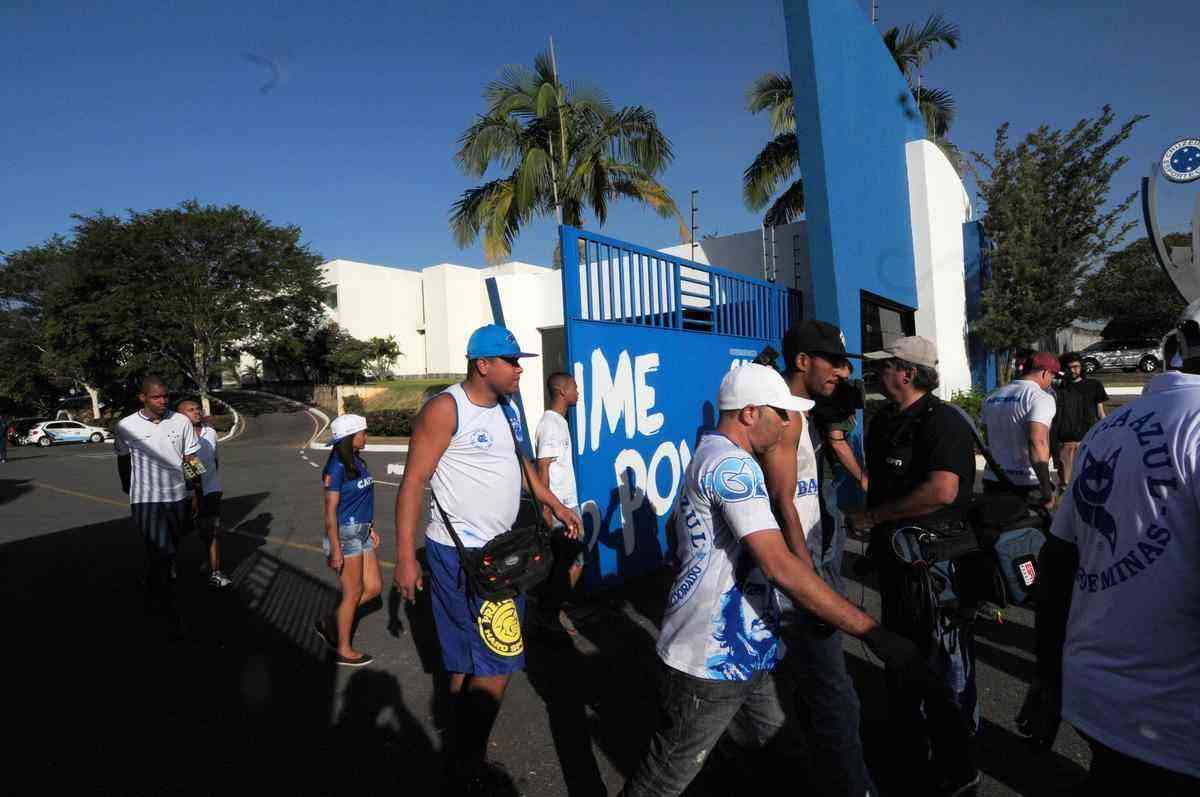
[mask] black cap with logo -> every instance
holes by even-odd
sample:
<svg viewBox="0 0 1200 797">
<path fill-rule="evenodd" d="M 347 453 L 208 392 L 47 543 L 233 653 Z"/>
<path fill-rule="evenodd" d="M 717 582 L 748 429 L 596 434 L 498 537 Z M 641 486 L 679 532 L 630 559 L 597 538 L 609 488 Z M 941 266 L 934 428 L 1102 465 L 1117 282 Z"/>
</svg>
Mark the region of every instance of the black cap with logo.
<svg viewBox="0 0 1200 797">
<path fill-rule="evenodd" d="M 840 328 L 826 322 L 815 320 L 801 322 L 793 326 L 785 333 L 782 344 L 785 367 L 791 368 L 797 354 L 802 353 L 826 355 L 836 358 L 852 358 L 861 359 L 862 354 L 847 353 Z"/>
</svg>

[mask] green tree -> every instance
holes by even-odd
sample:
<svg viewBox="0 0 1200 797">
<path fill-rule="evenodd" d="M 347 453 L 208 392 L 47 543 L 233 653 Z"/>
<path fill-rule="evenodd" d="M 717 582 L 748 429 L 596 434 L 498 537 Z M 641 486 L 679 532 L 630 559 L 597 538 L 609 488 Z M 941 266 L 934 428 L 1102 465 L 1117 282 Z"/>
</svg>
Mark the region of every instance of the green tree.
<svg viewBox="0 0 1200 797">
<path fill-rule="evenodd" d="M 175 364 L 197 388 L 206 414 L 210 413 L 208 378 L 231 353 L 289 329 L 312 327 L 322 312 L 323 281 L 318 256 L 301 243 L 299 227 L 273 225 L 255 213 L 234 205 L 221 207 L 188 201 L 175 208 L 130 213 L 127 219 L 107 215 L 79 216 L 72 247 L 78 268 L 66 297 L 88 310 L 97 324 L 143 359 L 157 357 Z"/>
<path fill-rule="evenodd" d="M 1077 303 L 1079 317 L 1090 320 L 1109 320 L 1116 336 L 1161 336 L 1172 326 L 1186 305 L 1173 283 L 1156 260 L 1148 238 L 1143 237 L 1107 257 L 1101 267 L 1083 280 Z M 1191 247 L 1190 236 L 1176 232 L 1165 237 L 1166 247 Z"/>
<path fill-rule="evenodd" d="M 677 219 L 682 235 L 688 234 L 674 200 L 657 178 L 674 157 L 669 139 L 659 130 L 654 112 L 639 105 L 616 109 L 609 98 L 595 88 L 560 83 L 546 53 L 536 56 L 532 70 L 521 66 L 505 66 L 499 78 L 483 90 L 486 112 L 461 135 L 455 161 L 466 175 L 480 179 L 494 167 L 506 173 L 464 192 L 451 209 L 450 227 L 459 246 L 471 245 L 482 236 L 485 256 L 492 263 L 510 255 L 512 243 L 523 228 L 537 218 L 553 215 L 560 206 L 564 223 L 582 228 L 587 210 L 601 228 L 605 223 L 610 202 L 624 197 L 643 203 L 664 218 Z"/>
<path fill-rule="evenodd" d="M 39 414 L 49 414 L 54 402 L 55 389 L 43 364 L 43 354 L 30 334 L 28 321 L 15 310 L 3 309 L 0 313 L 0 412 L 35 412 Z"/>
<path fill-rule="evenodd" d="M 9 320 L 12 329 L 19 330 L 23 338 L 21 345 L 39 353 L 36 361 L 26 361 L 25 368 L 42 370 L 41 379 L 33 381 L 43 388 L 54 380 L 77 384 L 90 396 L 94 418 L 100 418 L 99 399 L 101 389 L 119 376 L 121 360 L 120 342 L 114 338 L 94 303 L 78 300 L 90 290 L 80 284 L 87 281 L 86 263 L 80 263 L 74 244 L 61 236 L 54 236 L 44 243 L 8 254 L 0 274 L 0 298 L 13 310 Z"/>
<path fill-rule="evenodd" d="M 361 379 L 371 353 L 368 343 L 355 338 L 335 323 L 330 323 L 318 329 L 307 341 L 305 348 L 305 359 L 317 382 L 328 384 L 356 383 Z"/>
<path fill-rule="evenodd" d="M 367 352 L 366 367 L 367 374 L 373 379 L 380 380 L 388 378 L 391 374 L 391 368 L 396 358 L 403 355 L 393 335 L 385 337 L 373 337 L 366 341 L 366 348 Z"/>
<path fill-rule="evenodd" d="M 1110 134 L 1115 115 L 1107 105 L 1097 118 L 1084 118 L 1067 131 L 1042 126 L 1027 135 L 1016 147 L 1010 146 L 1008 123 L 998 128 L 991 158 L 973 152 L 973 157 L 982 170 L 978 179 L 979 196 L 987 208 L 981 222 L 995 247 L 982 297 L 982 315 L 976 326 L 986 344 L 1001 356 L 1001 378 L 1008 380 L 1009 350 L 1052 335 L 1080 314 L 1076 298 L 1084 273 L 1097 267 L 1112 248 L 1119 244 L 1135 223 L 1124 219 L 1135 195 L 1109 203 L 1112 178 L 1128 160 L 1113 153 L 1144 116 L 1135 116 Z"/>
<path fill-rule="evenodd" d="M 743 173 L 743 198 L 749 210 L 760 211 L 770 205 L 762 222 L 767 225 L 778 225 L 793 222 L 805 212 L 803 180 L 795 176 L 799 168 L 799 152 L 795 129 L 795 99 L 790 75 L 769 72 L 756 79 L 747 93 L 747 109 L 754 114 L 766 111 L 773 136 Z M 941 47 L 957 48 L 960 36 L 958 27 L 935 13 L 919 28 L 909 25 L 902 29 L 894 27 L 882 34 L 884 42 L 910 87 L 916 105 L 924 120 L 929 138 L 939 145 L 960 173 L 963 167 L 962 159 L 956 147 L 945 138 L 954 119 L 955 103 L 948 91 L 924 86 L 919 79 L 921 70 Z"/>
</svg>

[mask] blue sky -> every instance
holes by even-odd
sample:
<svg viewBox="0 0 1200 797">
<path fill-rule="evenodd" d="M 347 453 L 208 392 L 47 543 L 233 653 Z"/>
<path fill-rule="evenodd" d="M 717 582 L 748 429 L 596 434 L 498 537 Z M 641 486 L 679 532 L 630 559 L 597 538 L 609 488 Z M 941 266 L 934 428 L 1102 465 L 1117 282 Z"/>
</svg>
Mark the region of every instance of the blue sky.
<svg viewBox="0 0 1200 797">
<path fill-rule="evenodd" d="M 528 63 L 553 33 L 563 78 L 601 86 L 619 104 L 642 104 L 655 110 L 677 153 L 663 180 L 686 213 L 690 190 L 699 189 L 701 233 L 732 233 L 759 225 L 740 200 L 740 174 L 769 135 L 766 120 L 743 112 L 745 89 L 759 73 L 787 70 L 782 7 L 772 0 L 729 2 L 475 2 L 458 6 L 360 2 L 232 2 L 78 5 L 8 1 L 0 9 L 0 153 L 0 250 L 11 251 L 71 229 L 70 213 L 168 207 L 188 198 L 252 207 L 276 223 L 296 224 L 320 254 L 410 268 L 442 261 L 483 264 L 479 246 L 458 250 L 447 228 L 449 206 L 470 183 L 451 161 L 458 135 L 483 108 L 479 90 L 507 63 Z M 1200 115 L 1192 102 L 1195 53 L 1190 27 L 1177 25 L 1178 0 L 1003 3 L 881 0 L 880 25 L 906 24 L 940 10 L 962 27 L 963 45 L 930 64 L 924 81 L 953 92 L 960 112 L 950 137 L 966 150 L 990 151 L 996 125 L 1010 120 L 1015 138 L 1042 123 L 1066 127 L 1110 102 L 1120 118 L 1149 113 L 1123 150 L 1132 162 L 1118 175 L 1113 195 L 1130 193 L 1165 147 L 1180 137 L 1200 137 Z M 679 241 L 676 228 L 633 203 L 614 206 L 605 233 L 658 247 Z M 514 258 L 549 263 L 554 230 L 552 218 L 530 227 L 516 242 Z M 1161 210 L 1167 229 L 1183 229 L 1190 217 L 1194 188 L 1165 190 Z M 278 59 L 287 74 L 279 86 L 261 94 L 270 70 L 246 60 L 246 52 Z"/>
</svg>

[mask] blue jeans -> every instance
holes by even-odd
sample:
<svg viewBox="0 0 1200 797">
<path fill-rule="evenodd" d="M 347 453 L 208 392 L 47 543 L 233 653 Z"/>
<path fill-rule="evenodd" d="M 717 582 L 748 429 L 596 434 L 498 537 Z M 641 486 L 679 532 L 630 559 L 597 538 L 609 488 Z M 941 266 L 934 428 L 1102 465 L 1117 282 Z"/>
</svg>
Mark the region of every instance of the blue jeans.
<svg viewBox="0 0 1200 797">
<path fill-rule="evenodd" d="M 771 742 L 787 722 L 775 680 L 769 671 L 758 671 L 748 681 L 734 681 L 702 679 L 662 665 L 660 693 L 660 724 L 651 741 L 649 750 L 622 790 L 623 797 L 673 797 L 682 793 L 700 772 L 708 755 L 727 729 L 732 740 L 743 748 L 760 748 Z"/>
<path fill-rule="evenodd" d="M 810 770 L 819 794 L 843 797 L 860 797 L 875 790 L 865 763 L 860 735 L 860 704 L 854 684 L 846 668 L 842 634 L 804 611 L 798 609 L 791 624 L 784 627 L 783 636 L 788 652 L 781 665 L 796 681 L 798 701 L 801 715 L 807 715 L 805 730 L 810 746 Z M 841 595 L 845 594 L 841 570 L 846 534 L 841 512 L 836 507 L 836 489 L 824 490 L 833 525 L 829 547 L 822 551 L 815 540 L 809 552 L 818 573 L 829 586 Z"/>
<path fill-rule="evenodd" d="M 782 635 L 787 646 L 787 655 L 781 664 L 796 681 L 796 698 L 801 716 L 807 715 L 804 727 L 810 750 L 810 770 L 819 795 L 860 797 L 875 790 L 865 763 L 860 735 L 860 704 L 854 684 L 846 668 L 842 633 L 828 633 L 827 628 L 807 615 L 802 615 L 791 625 L 785 628 Z"/>
</svg>

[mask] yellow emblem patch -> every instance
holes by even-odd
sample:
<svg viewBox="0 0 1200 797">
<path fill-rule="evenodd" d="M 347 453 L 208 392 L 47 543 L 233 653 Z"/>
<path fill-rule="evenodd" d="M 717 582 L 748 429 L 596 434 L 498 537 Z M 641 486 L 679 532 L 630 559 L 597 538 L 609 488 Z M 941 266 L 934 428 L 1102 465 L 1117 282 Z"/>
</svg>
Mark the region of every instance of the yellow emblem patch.
<svg viewBox="0 0 1200 797">
<path fill-rule="evenodd" d="M 515 602 L 511 598 L 500 602 L 484 601 L 480 608 L 478 620 L 479 632 L 487 647 L 496 654 L 509 657 L 521 654 L 524 648 L 519 615 Z"/>
</svg>

